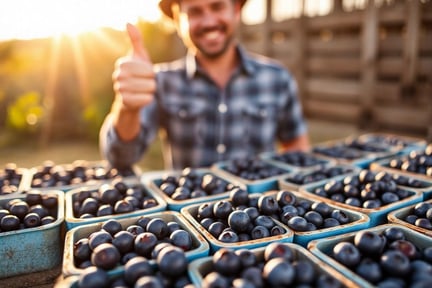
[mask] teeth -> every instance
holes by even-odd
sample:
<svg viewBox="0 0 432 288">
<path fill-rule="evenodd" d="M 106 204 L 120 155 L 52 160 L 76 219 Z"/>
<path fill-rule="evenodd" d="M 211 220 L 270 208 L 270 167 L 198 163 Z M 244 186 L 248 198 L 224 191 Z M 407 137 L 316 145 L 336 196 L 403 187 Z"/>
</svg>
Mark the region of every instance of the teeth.
<svg viewBox="0 0 432 288">
<path fill-rule="evenodd" d="M 218 31 L 212 31 L 214 32 L 209 32 L 205 34 L 205 37 L 209 39 L 214 39 L 218 37 L 219 33 Z"/>
</svg>

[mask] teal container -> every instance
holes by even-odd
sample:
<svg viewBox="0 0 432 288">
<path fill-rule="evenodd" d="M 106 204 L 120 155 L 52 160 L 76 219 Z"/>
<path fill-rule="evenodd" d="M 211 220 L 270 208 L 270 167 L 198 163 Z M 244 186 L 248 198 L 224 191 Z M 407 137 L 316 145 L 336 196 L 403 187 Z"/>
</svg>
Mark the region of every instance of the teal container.
<svg viewBox="0 0 432 288">
<path fill-rule="evenodd" d="M 181 213 L 204 238 L 209 242 L 210 246 L 210 255 L 222 248 L 227 248 L 236 250 L 244 248 L 249 249 L 261 247 L 265 246 L 272 242 L 281 242 L 288 243 L 293 242 L 294 234 L 292 230 L 287 227 L 287 226 L 276 220 L 274 220 L 276 224 L 282 227 L 285 231 L 283 234 L 252 240 L 233 243 L 226 243 L 219 240 L 214 237 L 205 227 L 200 224 L 196 218 L 200 204 L 194 205 L 187 206 L 181 209 Z"/>
<path fill-rule="evenodd" d="M 404 207 L 391 212 L 388 215 L 388 219 L 389 223 L 391 223 L 401 225 L 406 227 L 410 229 L 421 233 L 430 237 L 432 237 L 432 230 L 420 227 L 409 223 L 405 221 L 406 217 L 411 214 L 416 204 L 405 207 Z M 431 200 L 425 201 L 423 202 L 432 204 L 432 198 Z"/>
<path fill-rule="evenodd" d="M 270 164 L 284 168 L 294 172 L 317 169 L 324 167 L 336 165 L 336 161 L 331 159 L 314 154 L 310 151 L 306 152 L 295 151 L 291 152 L 290 151 L 284 152 L 273 151 L 271 152 L 265 152 L 260 154 L 259 157 Z M 299 158 L 301 157 L 304 159 L 309 159 L 309 164 L 302 166 L 296 165 L 287 161 L 285 157 L 291 155 L 295 155 Z"/>
<path fill-rule="evenodd" d="M 420 149 L 425 147 L 427 143 L 425 139 L 420 138 L 416 137 L 405 136 L 387 133 L 366 133 L 351 138 L 363 143 L 368 143 L 382 145 L 389 147 L 392 151 L 396 151 L 398 155 L 399 154 L 406 154 L 413 150 Z"/>
<path fill-rule="evenodd" d="M 173 221 L 178 223 L 182 229 L 188 232 L 191 236 L 193 249 L 185 252 L 186 257 L 189 261 L 209 255 L 209 244 L 201 234 L 197 232 L 195 228 L 178 212 L 172 211 L 164 211 L 145 215 L 146 217 L 155 218 L 160 218 L 167 222 Z M 73 255 L 74 243 L 80 239 L 88 237 L 92 232 L 101 231 L 102 222 L 79 226 L 72 229 L 66 233 L 64 253 L 63 255 L 62 274 L 65 277 L 81 274 L 83 270 L 75 266 Z M 126 219 L 118 219 L 124 229 L 131 225 L 135 224 L 136 222 L 141 216 L 136 216 L 134 217 L 130 217 Z M 125 267 L 120 265 L 108 272 L 112 274 L 120 273 Z M 149 260 L 152 265 L 156 265 L 155 260 Z"/>
<path fill-rule="evenodd" d="M 331 276 L 339 281 L 343 286 L 341 287 L 361 287 L 356 284 L 350 279 L 346 277 L 341 273 L 323 261 L 318 258 L 306 249 L 296 244 L 292 243 L 283 243 L 291 248 L 294 253 L 294 259 L 299 260 L 305 260 L 311 263 L 315 270 L 318 275 L 326 274 Z M 203 287 L 203 280 L 205 276 L 214 270 L 213 265 L 212 256 L 208 256 L 200 259 L 195 260 L 190 263 L 188 272 L 191 280 L 196 287 Z M 264 253 L 265 247 L 261 247 L 250 249 L 257 257 L 257 261 L 264 262 Z"/>
<path fill-rule="evenodd" d="M 309 185 L 305 185 L 300 188 L 300 193 L 304 193 L 305 197 L 313 198 L 345 209 L 354 211 L 362 213 L 367 215 L 370 219 L 370 228 L 378 225 L 387 223 L 387 214 L 392 211 L 404 207 L 423 201 L 423 196 L 421 192 L 416 190 L 403 187 L 400 188 L 409 191 L 409 196 L 405 198 L 395 202 L 375 208 L 365 208 L 352 206 L 347 204 L 335 201 L 331 199 L 320 196 L 312 192 L 318 188 L 323 188 L 329 180 L 325 180 L 320 182 Z M 332 181 L 341 181 L 347 176 L 343 175 L 336 177 L 332 178 Z"/>
<path fill-rule="evenodd" d="M 216 174 L 233 183 L 244 185 L 249 193 L 260 193 L 265 192 L 270 190 L 274 190 L 279 188 L 279 179 L 283 178 L 287 174 L 292 172 L 292 170 L 286 167 L 282 167 L 272 164 L 260 159 L 263 163 L 263 164 L 270 168 L 280 169 L 280 174 L 255 180 L 246 179 L 239 176 L 233 174 L 226 170 L 226 168 L 230 163 L 230 161 L 226 161 L 214 163 L 210 168 Z"/>
<path fill-rule="evenodd" d="M 65 194 L 65 221 L 67 230 L 83 225 L 105 221 L 111 219 L 119 219 L 128 218 L 141 215 L 159 212 L 166 210 L 167 204 L 160 195 L 158 195 L 141 183 L 140 183 L 138 179 L 129 179 L 124 182 L 130 187 L 137 185 L 141 186 L 144 190 L 144 194 L 151 197 L 155 199 L 157 203 L 155 206 L 149 208 L 137 210 L 128 213 L 116 214 L 104 216 L 88 218 L 79 218 L 74 215 L 73 208 L 73 199 L 74 195 L 79 193 L 84 190 L 86 190 L 94 192 L 98 191 L 99 187 L 105 183 L 100 183 L 95 185 L 89 186 L 83 186 L 74 189 Z"/>
<path fill-rule="evenodd" d="M 337 165 L 331 165 L 323 167 L 310 169 L 309 170 L 295 171 L 286 175 L 282 178 L 279 179 L 279 189 L 282 189 L 294 191 L 300 191 L 300 187 L 306 185 L 310 185 L 314 183 L 319 183 L 325 179 L 321 179 L 316 181 L 309 181 L 308 183 L 302 184 L 297 182 L 296 183 L 294 179 L 300 175 L 306 179 L 308 178 L 313 179 L 311 175 L 314 175 L 314 173 L 321 173 L 321 175 L 324 171 L 335 170 L 339 170 L 341 173 L 337 175 L 327 178 L 327 180 L 337 176 L 343 175 L 347 175 L 360 172 L 361 168 L 351 165 L 335 164 Z"/>
<path fill-rule="evenodd" d="M 293 242 L 302 246 L 306 247 L 309 242 L 313 240 L 345 233 L 356 231 L 370 227 L 370 219 L 366 214 L 359 212 L 343 208 L 330 204 L 328 204 L 331 208 L 340 210 L 346 214 L 349 217 L 350 221 L 349 223 L 333 227 L 323 229 L 319 229 L 314 231 L 301 232 L 293 230 L 294 234 Z M 307 201 L 311 203 L 318 202 L 322 202 L 304 197 L 304 195 L 296 192 L 292 192 L 296 197 L 298 199 Z M 263 195 L 274 195 L 276 198 L 277 191 L 275 192 L 269 192 Z"/>
<path fill-rule="evenodd" d="M 371 163 L 376 160 L 391 156 L 396 154 L 397 152 L 389 147 L 383 147 L 383 145 L 372 145 L 368 148 L 373 148 L 377 149 L 377 151 L 362 149 L 361 150 L 359 146 L 351 145 L 353 139 L 348 137 L 343 139 L 327 141 L 317 144 L 312 147 L 312 151 L 313 153 L 333 160 L 337 162 L 337 164 L 345 164 L 357 166 L 363 169 L 368 168 Z"/>
<path fill-rule="evenodd" d="M 62 227 L 64 220 L 64 196 L 62 191 L 52 190 L 49 192 L 58 195 L 57 219 L 53 223 L 33 228 L 29 228 L 0 233 L 0 278 L 4 278 L 14 276 L 47 270 L 57 267 L 61 264 L 62 246 L 63 239 L 62 234 Z M 18 196 L 5 196 L 0 199 L 0 206 L 13 199 L 24 199 L 26 195 L 22 194 Z"/>
<path fill-rule="evenodd" d="M 309 243 L 308 248 L 314 255 L 338 271 L 361 287 L 369 288 L 376 287 L 345 266 L 341 264 L 330 256 L 335 245 L 343 241 L 347 241 L 352 242 L 356 233 L 357 232 L 349 233 L 321 239 L 315 240 Z M 366 229 L 370 231 L 381 232 L 390 227 L 396 227 L 402 229 L 407 240 L 412 242 L 419 249 L 423 249 L 432 246 L 432 238 L 418 232 L 412 230 L 400 225 L 394 224 L 384 224 L 372 228 Z"/>
<path fill-rule="evenodd" d="M 111 168 L 107 160 L 95 161 L 77 160 L 71 163 L 54 164 L 54 167 L 58 167 L 59 170 L 70 171 L 74 165 L 80 165 L 86 168 L 86 173 L 95 176 L 88 176 L 87 180 L 83 182 L 77 183 L 72 182 L 68 184 L 61 185 L 57 185 L 53 187 L 46 183 L 41 187 L 34 185 L 34 180 L 38 178 L 36 176 L 41 170 L 41 166 L 35 166 L 29 169 L 28 189 L 48 190 L 53 189 L 57 189 L 66 192 L 76 189 L 83 186 L 88 186 L 99 185 L 103 183 L 108 183 L 118 176 L 128 180 L 138 179 L 142 172 L 140 168 L 136 165 L 132 166 L 131 171 L 127 170 L 127 175 L 123 175 L 116 169 Z"/>
<path fill-rule="evenodd" d="M 173 199 L 164 193 L 160 188 L 161 183 L 163 178 L 167 175 L 177 177 L 181 175 L 181 171 L 162 171 L 158 173 L 151 172 L 149 173 L 143 173 L 141 177 L 141 182 L 149 188 L 153 193 L 161 197 L 167 204 L 167 210 L 180 212 L 183 207 L 188 206 L 194 204 L 208 202 L 229 197 L 230 191 L 228 191 L 218 194 L 205 196 L 203 197 L 191 198 L 183 200 L 177 200 Z M 214 176 L 218 178 L 241 188 L 246 189 L 246 185 L 239 183 L 233 183 L 229 180 L 225 179 L 214 172 L 207 168 L 200 168 L 196 170 L 199 175 L 209 174 Z"/>
</svg>

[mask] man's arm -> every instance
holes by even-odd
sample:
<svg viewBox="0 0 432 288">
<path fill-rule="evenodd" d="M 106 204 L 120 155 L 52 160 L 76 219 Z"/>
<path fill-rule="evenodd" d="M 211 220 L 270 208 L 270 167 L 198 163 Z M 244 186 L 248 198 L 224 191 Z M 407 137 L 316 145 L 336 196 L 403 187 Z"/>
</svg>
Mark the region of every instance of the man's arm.
<svg viewBox="0 0 432 288">
<path fill-rule="evenodd" d="M 279 144 L 281 152 L 290 151 L 308 151 L 310 148 L 310 143 L 309 138 L 307 134 L 303 134 L 291 140 L 282 142 Z"/>
</svg>

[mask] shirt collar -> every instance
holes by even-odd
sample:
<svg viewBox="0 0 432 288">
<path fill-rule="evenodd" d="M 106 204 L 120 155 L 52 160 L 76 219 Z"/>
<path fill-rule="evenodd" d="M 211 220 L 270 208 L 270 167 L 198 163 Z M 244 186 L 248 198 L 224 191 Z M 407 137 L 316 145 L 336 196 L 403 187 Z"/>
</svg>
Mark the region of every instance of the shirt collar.
<svg viewBox="0 0 432 288">
<path fill-rule="evenodd" d="M 239 56 L 240 62 L 240 71 L 244 71 L 247 74 L 253 74 L 255 70 L 252 59 L 250 57 L 247 53 L 245 49 L 240 45 L 239 44 L 236 48 Z M 192 78 L 198 73 L 206 73 L 199 66 L 197 62 L 196 58 L 193 53 L 190 52 L 192 51 L 188 51 L 185 57 L 185 62 L 186 74 L 188 78 Z"/>
</svg>

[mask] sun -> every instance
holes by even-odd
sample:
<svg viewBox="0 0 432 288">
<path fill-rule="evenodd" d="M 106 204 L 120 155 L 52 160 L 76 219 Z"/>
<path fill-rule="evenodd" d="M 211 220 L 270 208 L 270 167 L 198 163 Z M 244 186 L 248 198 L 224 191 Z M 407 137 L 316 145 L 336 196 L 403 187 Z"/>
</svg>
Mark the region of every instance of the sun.
<svg viewBox="0 0 432 288">
<path fill-rule="evenodd" d="M 0 39 L 26 39 L 43 38 L 62 35 L 67 35 L 71 36 L 105 27 L 123 30 L 127 22 L 135 22 L 139 19 L 151 22 L 157 21 L 161 16 L 158 6 L 159 0 L 129 0 L 125 1 L 111 0 L 16 0 L 12 1 L 1 1 L 0 6 Z"/>
</svg>

